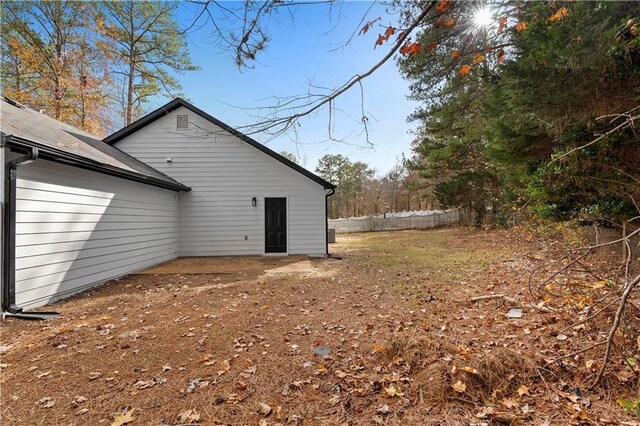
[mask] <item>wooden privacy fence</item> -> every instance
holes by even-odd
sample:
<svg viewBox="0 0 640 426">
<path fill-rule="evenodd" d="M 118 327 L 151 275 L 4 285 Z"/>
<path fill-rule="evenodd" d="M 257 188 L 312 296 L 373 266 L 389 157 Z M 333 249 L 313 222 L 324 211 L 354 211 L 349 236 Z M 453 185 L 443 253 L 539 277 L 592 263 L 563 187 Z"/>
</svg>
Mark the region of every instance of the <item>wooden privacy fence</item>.
<svg viewBox="0 0 640 426">
<path fill-rule="evenodd" d="M 343 219 L 328 219 L 329 229 L 335 229 L 335 233 L 349 233 L 358 232 L 381 231 L 415 229 L 428 229 L 454 225 L 459 223 L 461 219 L 461 212 L 457 210 L 451 210 L 447 211 L 421 212 L 418 214 L 387 214 L 386 218 L 383 215 L 359 217 Z"/>
</svg>

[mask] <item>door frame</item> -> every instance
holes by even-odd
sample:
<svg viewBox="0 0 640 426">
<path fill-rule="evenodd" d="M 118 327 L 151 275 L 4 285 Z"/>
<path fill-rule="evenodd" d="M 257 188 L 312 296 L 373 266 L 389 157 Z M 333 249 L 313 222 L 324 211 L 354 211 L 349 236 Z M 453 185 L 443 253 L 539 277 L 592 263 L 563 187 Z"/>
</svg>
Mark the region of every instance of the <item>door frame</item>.
<svg viewBox="0 0 640 426">
<path fill-rule="evenodd" d="M 263 252 L 263 256 L 288 256 L 289 254 L 290 241 L 289 240 L 290 229 L 289 224 L 289 196 L 275 195 L 266 195 L 262 197 L 263 204 L 262 219 L 263 245 L 262 243 Z M 286 244 L 286 250 L 283 252 L 267 252 L 266 249 L 267 240 L 266 231 L 266 200 L 272 198 L 280 198 L 285 200 L 285 208 Z"/>
</svg>

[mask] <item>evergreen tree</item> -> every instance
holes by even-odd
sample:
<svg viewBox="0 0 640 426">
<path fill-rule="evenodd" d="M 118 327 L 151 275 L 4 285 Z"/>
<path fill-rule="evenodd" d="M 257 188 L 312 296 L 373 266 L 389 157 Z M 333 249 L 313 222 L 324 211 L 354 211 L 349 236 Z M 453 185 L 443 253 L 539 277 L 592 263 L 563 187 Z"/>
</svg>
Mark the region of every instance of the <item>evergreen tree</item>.
<svg viewBox="0 0 640 426">
<path fill-rule="evenodd" d="M 532 3 L 522 10 L 519 20 L 529 22 L 527 29 L 513 37 L 513 58 L 505 63 L 490 91 L 487 102 L 487 115 L 490 119 L 489 138 L 491 142 L 488 152 L 492 162 L 502 169 L 512 192 L 523 200 L 529 200 L 537 212 L 559 219 L 567 219 L 583 213 L 592 213 L 612 219 L 630 217 L 635 209 L 633 202 L 640 194 L 640 148 L 637 135 L 630 129 L 606 138 L 557 162 L 549 164 L 552 158 L 589 142 L 612 127 L 610 120 L 597 120 L 602 116 L 613 116 L 640 105 L 640 40 L 637 35 L 625 40 L 616 36 L 634 16 L 640 16 L 640 5 L 629 2 L 577 2 L 569 7 L 563 19 L 556 21 L 534 19 L 548 14 L 549 6 L 544 3 Z"/>
<path fill-rule="evenodd" d="M 640 145 L 630 126 L 555 162 L 551 160 L 589 142 L 617 124 L 597 117 L 617 115 L 640 105 L 639 48 L 638 26 L 634 18 L 640 15 L 640 8 L 636 3 L 613 2 L 579 2 L 562 6 L 555 3 L 529 2 L 520 5 L 509 17 L 498 9 L 495 14 L 496 24 L 483 29 L 468 24 L 472 6 L 461 6 L 456 24 L 442 35 L 429 26 L 421 35 L 420 45 L 430 47 L 400 60 L 401 69 L 412 82 L 412 96 L 424 104 L 412 117 L 420 122 L 421 140 L 413 146 L 416 154 L 410 163 L 433 187 L 442 205 L 472 209 L 480 221 L 488 208 L 504 201 L 533 207 L 536 212 L 564 219 L 584 213 L 596 213 L 611 218 L 630 217 L 640 195 Z M 509 18 L 517 23 L 507 29 Z"/>
</svg>

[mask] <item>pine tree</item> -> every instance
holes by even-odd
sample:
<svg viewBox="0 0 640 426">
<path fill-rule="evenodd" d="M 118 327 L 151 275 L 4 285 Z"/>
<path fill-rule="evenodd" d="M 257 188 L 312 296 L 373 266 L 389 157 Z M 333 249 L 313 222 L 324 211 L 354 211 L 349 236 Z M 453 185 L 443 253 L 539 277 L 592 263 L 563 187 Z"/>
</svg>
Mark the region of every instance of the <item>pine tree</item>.
<svg viewBox="0 0 640 426">
<path fill-rule="evenodd" d="M 98 24 L 105 41 L 105 45 L 114 63 L 113 73 L 123 77 L 123 116 L 125 125 L 130 124 L 141 113 L 141 105 L 154 95 L 161 94 L 176 96 L 182 87 L 172 73 L 179 73 L 199 69 L 191 63 L 184 32 L 180 31 L 174 15 L 177 7 L 177 2 L 139 2 L 131 0 L 99 3 L 100 13 Z"/>
</svg>

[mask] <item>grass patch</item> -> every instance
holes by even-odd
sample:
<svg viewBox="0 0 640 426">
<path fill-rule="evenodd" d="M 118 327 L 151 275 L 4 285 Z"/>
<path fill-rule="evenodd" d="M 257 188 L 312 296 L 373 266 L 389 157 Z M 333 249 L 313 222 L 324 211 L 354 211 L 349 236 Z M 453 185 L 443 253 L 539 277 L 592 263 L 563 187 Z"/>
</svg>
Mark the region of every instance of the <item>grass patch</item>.
<svg viewBox="0 0 640 426">
<path fill-rule="evenodd" d="M 509 252 L 508 248 L 503 245 L 498 245 L 480 238 L 487 234 L 468 228 L 449 228 L 436 230 L 380 232 L 339 236 L 338 242 L 339 246 L 353 252 L 354 257 L 365 261 L 374 267 L 385 269 L 401 270 L 405 273 L 411 273 L 428 271 L 433 277 L 454 279 L 461 274 L 466 274 L 486 269 L 492 260 L 506 256 Z"/>
</svg>

